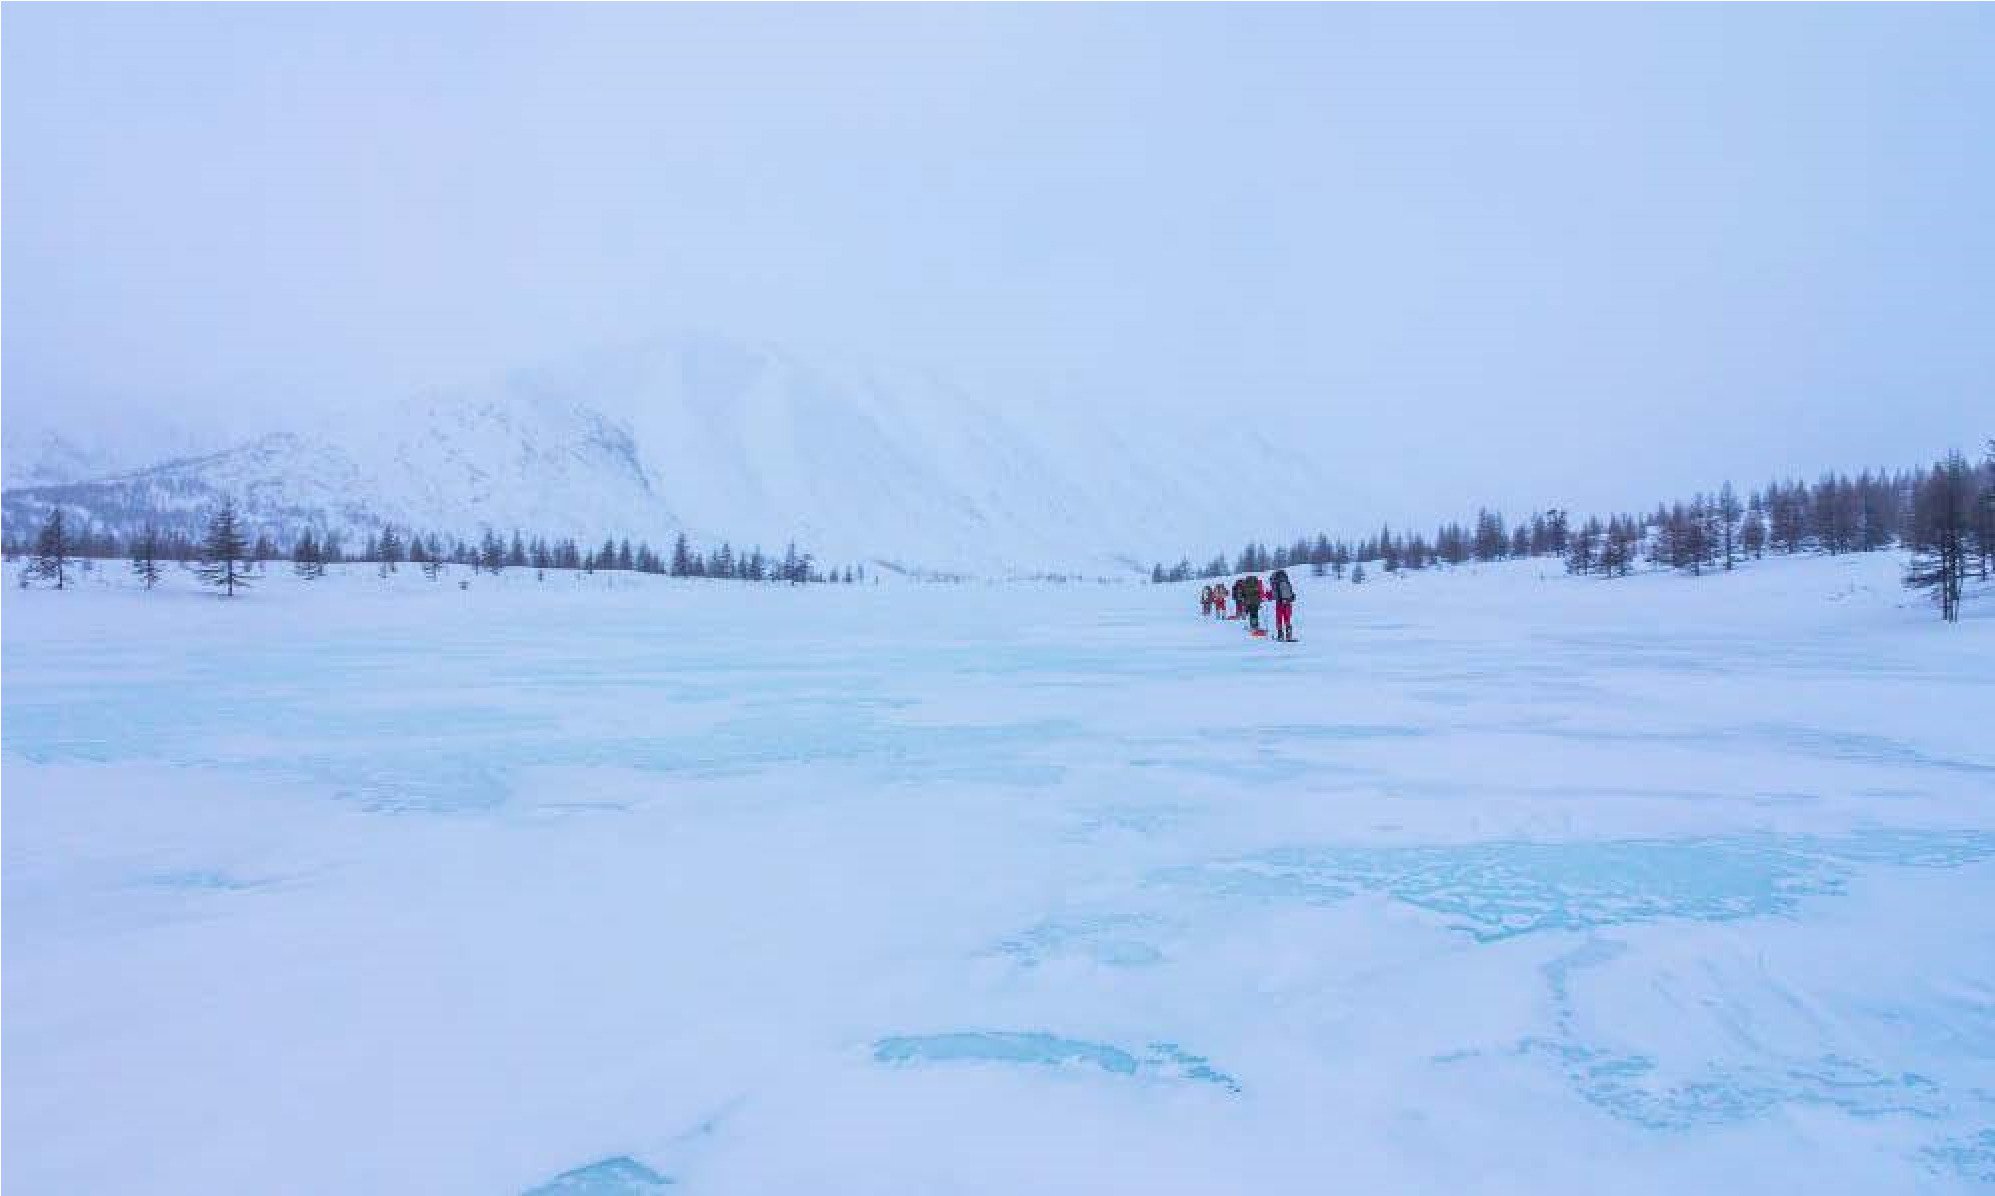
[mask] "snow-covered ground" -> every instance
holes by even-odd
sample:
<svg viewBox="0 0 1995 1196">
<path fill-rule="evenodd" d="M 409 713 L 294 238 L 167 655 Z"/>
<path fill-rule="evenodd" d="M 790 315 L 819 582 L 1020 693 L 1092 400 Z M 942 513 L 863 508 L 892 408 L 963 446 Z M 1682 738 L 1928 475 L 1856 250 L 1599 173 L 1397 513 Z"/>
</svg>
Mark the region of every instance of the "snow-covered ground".
<svg viewBox="0 0 1995 1196">
<path fill-rule="evenodd" d="M 770 588 L 620 577 L 382 582 L 362 570 L 310 586 L 276 574 L 239 600 L 105 584 L 4 594 L 4 1180 L 8 1193 L 651 1192 L 1143 1192 L 1967 1192 L 1995 1180 L 1995 602 L 1950 628 L 1897 588 L 1895 555 L 1767 562 L 1725 577 L 1573 581 L 1532 562 L 1349 586 L 1302 577 L 1301 644 L 1281 646 L 1196 617 L 1192 587 L 975 585 Z"/>
</svg>

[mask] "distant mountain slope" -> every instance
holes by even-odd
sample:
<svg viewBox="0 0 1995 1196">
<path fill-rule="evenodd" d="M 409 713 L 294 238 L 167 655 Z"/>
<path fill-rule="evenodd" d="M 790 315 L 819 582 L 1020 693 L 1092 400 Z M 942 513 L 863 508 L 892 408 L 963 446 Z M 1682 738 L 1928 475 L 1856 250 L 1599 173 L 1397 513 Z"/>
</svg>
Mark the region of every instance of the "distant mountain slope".
<svg viewBox="0 0 1995 1196">
<path fill-rule="evenodd" d="M 487 527 L 590 538 L 614 535 L 665 542 L 681 530 L 710 545 L 724 538 L 775 548 L 792 539 L 830 560 L 882 560 L 910 567 L 989 573 L 1122 568 L 1189 543 L 1230 544 L 1283 508 L 1313 520 L 1327 501 L 1320 467 L 1295 447 L 1278 446 L 1248 424 L 1216 414 L 1189 421 L 1111 421 L 1093 403 L 1000 405 L 934 377 L 859 367 L 833 371 L 777 349 L 705 337 L 662 337 L 411 399 L 366 419 L 262 436 L 229 450 L 87 481 L 12 487 L 4 495 L 5 519 L 15 529 L 57 504 L 120 529 L 146 517 L 194 521 L 224 493 L 234 494 L 252 521 L 286 531 L 308 524 L 362 529 L 382 521 L 466 535 Z"/>
</svg>

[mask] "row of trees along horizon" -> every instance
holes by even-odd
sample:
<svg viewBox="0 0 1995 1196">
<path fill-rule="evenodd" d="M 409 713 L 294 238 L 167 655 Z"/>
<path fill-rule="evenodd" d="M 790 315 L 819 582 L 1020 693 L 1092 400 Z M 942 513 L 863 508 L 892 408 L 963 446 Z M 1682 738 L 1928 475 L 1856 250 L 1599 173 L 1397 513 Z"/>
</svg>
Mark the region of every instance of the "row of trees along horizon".
<svg viewBox="0 0 1995 1196">
<path fill-rule="evenodd" d="M 1518 558 L 1560 557 L 1568 574 L 1609 578 L 1627 576 L 1640 563 L 1695 575 L 1773 554 L 1866 552 L 1900 547 L 1912 553 L 1904 584 L 1931 593 L 1944 619 L 1955 622 L 1968 575 L 1986 580 L 1995 566 L 1995 439 L 1984 462 L 1974 466 L 1958 451 L 1925 470 L 1823 475 L 1817 482 L 1773 482 L 1741 502 L 1729 481 L 1715 494 L 1659 505 L 1649 514 L 1596 515 L 1577 525 L 1568 512 L 1554 507 L 1509 527 L 1500 512 L 1483 508 L 1469 526 L 1450 521 L 1428 537 L 1385 529 L 1356 543 L 1319 534 L 1280 548 L 1249 542 L 1232 562 L 1218 554 L 1201 570 L 1182 559 L 1175 567 L 1153 566 L 1152 582 L 1176 582 L 1308 565 L 1313 574 L 1364 582 L 1366 563 L 1390 573 Z M 321 578 L 328 566 L 350 562 L 376 565 L 384 577 L 406 562 L 435 580 L 450 565 L 496 574 L 510 567 L 583 572 L 619 571 L 797 584 L 864 581 L 864 566 L 822 569 L 792 544 L 780 560 L 756 548 L 737 555 L 728 543 L 702 555 L 682 533 L 666 557 L 643 542 L 609 539 L 586 553 L 573 538 L 503 538 L 488 528 L 478 543 L 382 527 L 351 555 L 337 532 L 304 531 L 282 550 L 265 530 L 251 539 L 232 500 L 226 497 L 210 518 L 203 538 L 148 526 L 120 541 L 113 531 L 71 528 L 61 508 L 52 509 L 30 548 L 10 529 L 3 540 L 6 559 L 31 556 L 19 584 L 42 580 L 64 589 L 71 562 L 125 557 L 148 590 L 158 583 L 163 562 L 181 562 L 230 596 L 271 562 L 288 559 L 301 578 Z"/>
<path fill-rule="evenodd" d="M 1728 481 L 1716 493 L 1660 504 L 1648 514 L 1593 515 L 1582 521 L 1555 507 L 1508 526 L 1500 512 L 1482 508 L 1471 523 L 1445 522 L 1429 537 L 1417 532 L 1396 533 L 1389 527 L 1352 542 L 1320 534 L 1271 548 L 1264 541 L 1249 542 L 1230 562 L 1223 553 L 1197 568 L 1186 558 L 1174 566 L 1154 565 L 1150 580 L 1161 584 L 1305 567 L 1315 576 L 1365 582 L 1367 564 L 1388 573 L 1520 558 L 1559 558 L 1570 575 L 1623 578 L 1640 565 L 1698 575 L 1775 554 L 1867 552 L 1898 548 L 1913 554 L 1903 579 L 1908 588 L 1930 592 L 1945 621 L 1956 621 L 1967 578 L 1987 579 L 1995 569 L 1995 439 L 1989 440 L 1985 459 L 1976 466 L 1957 450 L 1927 469 L 1823 475 L 1815 482 L 1774 482 L 1742 499 Z"/>
<path fill-rule="evenodd" d="M 765 555 L 759 546 L 737 554 L 729 542 L 702 554 L 682 532 L 667 556 L 654 551 L 647 542 L 608 538 L 597 548 L 585 551 L 574 538 L 526 537 L 516 530 L 508 541 L 489 528 L 477 542 L 406 531 L 387 525 L 366 535 L 364 545 L 350 552 L 339 532 L 307 529 L 281 548 L 266 529 L 252 537 L 232 499 L 225 497 L 210 517 L 203 537 L 148 525 L 121 540 L 112 530 L 73 527 L 60 506 L 50 512 L 30 546 L 9 530 L 4 541 L 5 560 L 29 557 L 19 585 L 41 580 L 65 589 L 72 564 L 97 560 L 125 558 L 145 588 L 155 588 L 169 562 L 192 568 L 202 580 L 230 596 L 273 562 L 288 561 L 302 579 L 317 580 L 332 566 L 350 563 L 373 565 L 384 578 L 407 564 L 435 581 L 452 565 L 496 575 L 509 568 L 533 569 L 542 580 L 549 569 L 586 573 L 618 571 L 757 582 L 850 584 L 865 581 L 864 566 L 822 567 L 792 543 L 781 558 Z"/>
</svg>

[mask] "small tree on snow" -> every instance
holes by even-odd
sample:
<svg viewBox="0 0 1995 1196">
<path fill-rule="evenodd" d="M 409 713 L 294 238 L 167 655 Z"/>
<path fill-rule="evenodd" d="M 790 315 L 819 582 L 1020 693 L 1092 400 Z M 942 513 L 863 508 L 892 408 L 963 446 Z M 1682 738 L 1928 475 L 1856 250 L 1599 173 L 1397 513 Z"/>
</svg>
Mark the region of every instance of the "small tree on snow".
<svg viewBox="0 0 1995 1196">
<path fill-rule="evenodd" d="M 222 504 L 211 517 L 202 547 L 202 560 L 198 572 L 205 583 L 223 588 L 226 596 L 232 597 L 235 588 L 249 586 L 245 565 L 248 549 L 232 498 L 224 497 Z"/>
<path fill-rule="evenodd" d="M 377 542 L 377 549 L 380 575 L 384 577 L 397 571 L 398 565 L 404 557 L 404 547 L 401 539 L 391 525 L 384 525 Z"/>
<path fill-rule="evenodd" d="M 1915 554 L 1903 580 L 1906 587 L 1931 591 L 1945 621 L 1957 622 L 1965 577 L 1975 495 L 1972 477 L 1965 458 L 1956 451 L 1919 483 L 1914 495 L 1909 544 Z"/>
<path fill-rule="evenodd" d="M 149 522 L 133 540 L 131 551 L 131 569 L 147 590 L 154 589 L 160 578 L 159 553 L 160 547 L 157 529 Z"/>
<path fill-rule="evenodd" d="M 323 576 L 325 571 L 325 551 L 309 527 L 300 536 L 294 545 L 292 553 L 294 571 L 303 580 L 315 580 Z"/>
<path fill-rule="evenodd" d="M 58 508 L 53 510 L 37 536 L 34 558 L 28 575 L 43 580 L 53 580 L 58 590 L 65 588 L 67 570 L 73 550 L 62 511 Z"/>
</svg>

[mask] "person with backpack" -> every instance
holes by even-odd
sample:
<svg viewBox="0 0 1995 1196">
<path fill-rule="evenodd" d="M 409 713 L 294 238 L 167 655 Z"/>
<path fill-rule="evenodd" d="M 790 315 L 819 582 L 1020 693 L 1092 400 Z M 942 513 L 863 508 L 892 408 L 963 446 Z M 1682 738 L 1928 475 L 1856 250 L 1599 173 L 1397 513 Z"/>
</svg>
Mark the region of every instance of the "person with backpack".
<svg viewBox="0 0 1995 1196">
<path fill-rule="evenodd" d="M 1213 600 L 1212 586 L 1208 585 L 1201 588 L 1200 594 L 1201 617 L 1208 617 L 1212 614 Z"/>
<path fill-rule="evenodd" d="M 1275 605 L 1275 628 L 1278 641 L 1295 642 L 1292 617 L 1296 591 L 1285 569 L 1278 569 L 1271 574 L 1268 587 Z"/>
<path fill-rule="evenodd" d="M 1222 583 L 1214 582 L 1210 587 L 1214 608 L 1214 614 L 1216 618 L 1224 619 L 1228 617 L 1227 612 L 1227 589 Z"/>
<path fill-rule="evenodd" d="M 1247 617 L 1249 634 L 1264 634 L 1259 621 L 1260 610 L 1265 594 L 1263 584 L 1258 575 L 1245 575 L 1235 583 L 1235 602 Z"/>
</svg>

